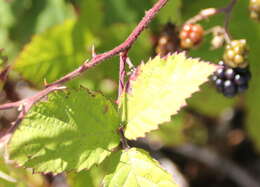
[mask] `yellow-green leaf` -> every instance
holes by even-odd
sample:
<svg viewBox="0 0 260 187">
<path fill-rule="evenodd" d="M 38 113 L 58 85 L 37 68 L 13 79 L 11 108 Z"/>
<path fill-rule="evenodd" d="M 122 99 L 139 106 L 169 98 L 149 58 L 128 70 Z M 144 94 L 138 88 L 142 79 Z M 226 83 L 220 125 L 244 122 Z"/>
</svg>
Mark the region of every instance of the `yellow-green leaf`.
<svg viewBox="0 0 260 187">
<path fill-rule="evenodd" d="M 122 187 L 179 187 L 174 181 L 173 177 L 168 173 L 160 167 L 160 165 L 156 160 L 152 159 L 148 153 L 140 149 L 132 148 L 132 149 L 123 151 L 117 166 L 115 170 L 112 174 L 105 176 L 103 183 L 104 187 L 117 187 L 115 186 Z"/>
<path fill-rule="evenodd" d="M 216 70 L 217 66 L 201 61 L 198 59 L 186 58 L 184 53 L 170 55 L 164 58 L 156 57 L 145 64 L 140 65 L 140 74 L 135 81 L 132 82 L 130 92 L 125 94 L 122 101 L 123 107 L 123 119 L 126 123 L 125 136 L 129 139 L 135 139 L 139 137 L 143 137 L 147 132 L 158 128 L 158 125 L 164 122 L 170 121 L 172 115 L 176 114 L 186 103 L 185 99 L 189 98 L 194 92 L 198 91 L 201 84 L 207 81 L 209 76 Z"/>
</svg>

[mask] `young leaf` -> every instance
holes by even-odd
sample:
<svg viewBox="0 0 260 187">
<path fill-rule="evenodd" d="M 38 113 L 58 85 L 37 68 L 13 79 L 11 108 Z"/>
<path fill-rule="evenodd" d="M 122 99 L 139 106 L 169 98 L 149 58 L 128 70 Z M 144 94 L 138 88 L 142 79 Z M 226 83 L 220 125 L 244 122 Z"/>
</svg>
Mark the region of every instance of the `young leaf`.
<svg viewBox="0 0 260 187">
<path fill-rule="evenodd" d="M 123 120 L 126 121 L 126 125 L 125 136 L 129 139 L 135 139 L 139 137 L 143 137 L 147 132 L 158 128 L 158 125 L 164 122 L 170 121 L 172 115 L 176 114 L 180 108 L 186 104 L 185 99 L 189 98 L 191 94 L 199 90 L 199 86 L 207 80 L 209 75 L 213 73 L 216 69 L 216 66 L 211 64 L 199 61 L 198 59 L 186 58 L 183 52 L 180 54 L 174 54 L 163 58 L 157 57 L 149 61 L 144 65 L 140 65 L 140 74 L 134 82 L 132 80 L 130 92 L 125 94 L 121 103 L 123 104 Z"/>
<path fill-rule="evenodd" d="M 69 93 L 61 92 L 56 92 L 50 95 L 48 102 L 42 102 L 34 106 L 22 122 L 14 134 L 8 145 L 8 150 L 10 155 L 10 159 L 17 161 L 18 164 L 27 167 L 32 168 L 37 172 L 48 172 L 59 173 L 68 170 L 75 170 L 79 171 L 83 169 L 88 169 L 95 164 L 101 163 L 119 143 L 119 136 L 116 131 L 120 123 L 119 115 L 110 101 L 100 94 L 96 94 L 90 93 L 83 89 L 76 91 L 72 89 Z"/>
<path fill-rule="evenodd" d="M 81 26 L 76 20 L 72 19 L 73 20 L 66 20 L 63 24 L 56 26 L 49 30 L 33 37 L 32 41 L 26 45 L 24 49 L 20 54 L 15 62 L 14 69 L 22 74 L 23 77 L 28 80 L 37 85 L 38 84 L 43 83 L 44 79 L 48 82 L 53 81 L 65 74 L 71 71 L 80 65 L 87 56 L 87 49 L 96 42 L 94 37 L 92 35 L 88 30 L 82 30 Z"/>
<path fill-rule="evenodd" d="M 125 187 L 139 187 L 143 186 L 156 187 L 179 187 L 174 181 L 172 176 L 161 168 L 158 162 L 150 157 L 148 153 L 140 149 L 133 148 L 129 150 L 124 150 L 122 154 L 119 162 L 115 170 L 112 174 L 107 175 L 104 179 L 103 183 L 104 187 L 124 186 Z"/>
</svg>

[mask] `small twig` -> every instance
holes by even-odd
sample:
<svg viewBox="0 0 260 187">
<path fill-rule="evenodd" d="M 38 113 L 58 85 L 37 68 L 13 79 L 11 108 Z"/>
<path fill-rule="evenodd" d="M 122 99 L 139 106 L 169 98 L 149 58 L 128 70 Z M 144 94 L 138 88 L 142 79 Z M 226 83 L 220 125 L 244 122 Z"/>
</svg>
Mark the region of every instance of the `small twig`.
<svg viewBox="0 0 260 187">
<path fill-rule="evenodd" d="M 230 43 L 231 40 L 231 36 L 228 29 L 231 15 L 233 9 L 237 1 L 238 0 L 232 0 L 230 4 L 226 7 L 219 10 L 219 11 L 224 13 L 225 15 L 224 24 L 225 34 L 224 32 L 226 39 L 227 37 Z"/>
<path fill-rule="evenodd" d="M 39 92 L 35 95 L 29 98 L 24 99 L 16 102 L 8 103 L 1 105 L 0 106 L 0 110 L 5 110 L 13 108 L 18 108 L 22 105 L 26 106 L 26 112 L 28 107 L 30 108 L 31 106 L 29 105 L 31 105 L 43 98 L 45 96 L 54 91 L 63 89 L 67 88 L 65 86 L 55 85 L 50 87 L 49 87 Z"/>
<path fill-rule="evenodd" d="M 196 160 L 207 165 L 208 166 L 227 175 L 228 176 L 235 182 L 242 187 L 259 187 L 260 183 L 242 168 L 237 165 L 233 162 L 232 161 L 222 157 L 215 152 L 212 151 L 206 148 L 202 148 L 195 145 L 189 144 L 182 146 L 175 148 L 174 147 L 174 152 L 177 152 L 188 157 Z"/>
<path fill-rule="evenodd" d="M 48 94 L 57 90 L 65 89 L 67 87 L 63 86 L 53 85 L 55 86 L 49 87 L 39 92 L 35 95 L 29 98 L 24 99 L 16 102 L 10 103 L 5 104 L 0 106 L 0 110 L 3 110 L 13 108 L 17 108 L 20 113 L 19 114 L 16 120 L 12 123 L 10 128 L 4 133 L 0 135 L 0 144 L 5 144 L 9 139 L 11 135 L 16 128 L 17 126 L 20 122 L 25 116 L 32 106 L 34 104 L 39 101 L 44 97 L 48 95 Z"/>
<path fill-rule="evenodd" d="M 218 9 L 214 8 L 209 8 L 201 10 L 198 14 L 186 21 L 187 24 L 193 24 L 197 22 L 201 21 L 215 15 L 219 13 Z"/>
<path fill-rule="evenodd" d="M 185 22 L 188 24 L 193 24 L 200 21 L 207 19 L 212 16 L 216 15 L 220 13 L 224 13 L 225 14 L 224 25 L 224 32 L 225 38 L 229 43 L 231 40 L 231 36 L 228 30 L 229 23 L 231 14 L 234 7 L 237 2 L 237 0 L 232 0 L 226 7 L 218 9 L 212 8 L 208 8 L 200 11 L 198 14 L 191 18 L 187 21 Z"/>
</svg>

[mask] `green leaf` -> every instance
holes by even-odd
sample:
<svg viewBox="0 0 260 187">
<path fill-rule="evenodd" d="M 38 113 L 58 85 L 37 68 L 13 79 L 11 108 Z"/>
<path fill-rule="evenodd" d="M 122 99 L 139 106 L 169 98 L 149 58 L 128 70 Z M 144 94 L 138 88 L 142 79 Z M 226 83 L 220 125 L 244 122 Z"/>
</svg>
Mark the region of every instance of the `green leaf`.
<svg viewBox="0 0 260 187">
<path fill-rule="evenodd" d="M 184 53 L 168 56 L 164 59 L 157 57 L 148 61 L 148 63 L 139 67 L 141 72 L 136 81 L 132 82 L 131 91 L 130 93 L 125 94 L 123 105 L 123 118 L 126 122 L 125 136 L 129 139 L 135 139 L 139 137 L 143 137 L 149 131 L 157 129 L 159 124 L 170 121 L 172 115 L 176 114 L 182 106 L 186 105 L 185 99 L 190 97 L 192 93 L 198 91 L 201 84 L 207 81 L 209 75 L 213 73 L 216 69 L 216 66 L 205 62 L 202 62 L 197 59 L 186 58 Z"/>
<path fill-rule="evenodd" d="M 77 187 L 85 187 L 87 183 L 88 185 L 88 187 L 95 187 L 102 186 L 102 182 L 104 177 L 109 174 L 113 173 L 115 171 L 118 164 L 119 163 L 122 152 L 123 151 L 117 151 L 119 152 L 114 152 L 101 163 L 101 164 L 93 166 L 90 170 L 84 170 L 80 172 L 72 172 L 68 173 L 67 177 L 68 183 L 70 186 Z"/>
<path fill-rule="evenodd" d="M 155 160 L 150 157 L 148 153 L 140 149 L 132 148 L 132 149 L 123 151 L 119 162 L 115 171 L 111 174 L 105 177 L 103 183 L 104 187 L 113 187 L 115 186 L 130 187 L 179 187 L 174 181 L 172 176 L 160 167 L 160 164 Z"/>
<path fill-rule="evenodd" d="M 102 180 L 104 176 L 103 177 L 103 172 L 99 167 L 95 166 L 94 165 L 91 169 L 86 171 L 84 170 L 78 173 L 78 172 L 69 173 L 66 178 L 67 178 L 69 186 L 76 187 L 85 187 L 87 183 L 88 187 L 95 187 L 100 186 Z"/>
<path fill-rule="evenodd" d="M 45 78 L 47 82 L 51 82 L 59 78 L 79 66 L 87 56 L 87 49 L 90 49 L 92 44 L 96 43 L 96 41 L 92 35 L 88 30 L 79 30 L 80 27 L 75 20 L 68 20 L 62 24 L 55 27 L 39 35 L 34 36 L 31 42 L 25 46 L 25 49 L 21 53 L 15 63 L 14 68 L 17 71 L 21 73 L 24 78 L 32 82 L 37 85 L 41 84 Z"/>
<path fill-rule="evenodd" d="M 42 102 L 34 106 L 22 122 L 19 127 L 15 132 L 8 146 L 10 158 L 14 160 L 20 165 L 31 168 L 38 172 L 48 172 L 59 173 L 68 170 L 75 170 L 79 171 L 83 169 L 88 169 L 95 164 L 99 164 L 110 154 L 112 150 L 118 146 L 119 142 L 119 135 L 115 132 L 120 124 L 120 118 L 112 103 L 100 94 L 91 93 L 83 89 L 77 91 L 72 90 L 67 93 L 63 92 L 56 92 L 50 95 L 47 102 Z"/>
</svg>

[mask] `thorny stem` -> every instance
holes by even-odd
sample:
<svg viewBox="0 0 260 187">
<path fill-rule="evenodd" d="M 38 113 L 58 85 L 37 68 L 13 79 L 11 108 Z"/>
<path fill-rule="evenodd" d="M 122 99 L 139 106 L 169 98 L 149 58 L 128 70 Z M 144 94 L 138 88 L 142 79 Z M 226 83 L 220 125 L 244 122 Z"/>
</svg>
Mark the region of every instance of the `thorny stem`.
<svg viewBox="0 0 260 187">
<path fill-rule="evenodd" d="M 155 16 L 160 10 L 168 1 L 169 0 L 158 0 L 157 2 L 150 10 L 146 11 L 145 15 L 134 30 L 133 31 L 123 43 L 111 50 L 107 52 L 97 55 L 94 57 L 89 61 L 85 61 L 83 65 L 51 84 L 47 85 L 47 87 L 50 86 L 63 83 L 75 78 L 81 74 L 85 71 L 97 65 L 103 61 L 113 56 L 117 55 L 121 52 L 123 52 L 130 49 L 133 44 L 137 39 L 142 32 L 148 25 Z"/>
<path fill-rule="evenodd" d="M 29 111 L 33 104 L 34 104 L 50 93 L 55 91 L 57 90 L 61 90 L 66 88 L 65 86 L 55 85 L 56 86 L 49 87 L 41 91 L 35 95 L 29 98 L 24 99 L 16 102 L 4 104 L 0 106 L 0 110 L 8 109 L 13 108 L 18 108 L 18 109 L 20 112 L 16 120 L 16 121 L 13 122 L 11 126 L 7 131 L 6 133 L 0 135 L 0 144 L 6 144 L 9 139 L 11 135 L 16 128 L 20 122 L 24 117 L 28 111 Z"/>
<path fill-rule="evenodd" d="M 0 136 L 0 142 L 2 142 L 3 138 L 7 137 L 13 130 L 29 110 L 33 104 L 37 102 L 45 96 L 52 92 L 56 90 L 64 89 L 65 87 L 61 86 L 61 84 L 71 80 L 80 75 L 87 70 L 99 64 L 105 60 L 121 53 L 126 54 L 142 32 L 148 25 L 155 16 L 160 10 L 160 9 L 164 7 L 168 0 L 158 0 L 150 10 L 146 11 L 145 15 L 139 23 L 128 37 L 123 43 L 111 50 L 98 55 L 93 55 L 90 61 L 86 60 L 83 65 L 56 81 L 50 84 L 46 85 L 46 88 L 35 95 L 29 98 L 24 99 L 19 101 L 0 105 L 0 110 L 3 110 L 13 108 L 17 108 L 22 107 L 22 110 L 19 115 L 17 119 L 9 130 L 7 134 Z M 125 75 L 122 70 L 120 76 L 121 82 Z M 123 85 L 119 85 L 121 90 Z M 124 68 L 124 64 L 122 68 Z M 124 59 L 122 62 L 123 63 Z"/>
</svg>

